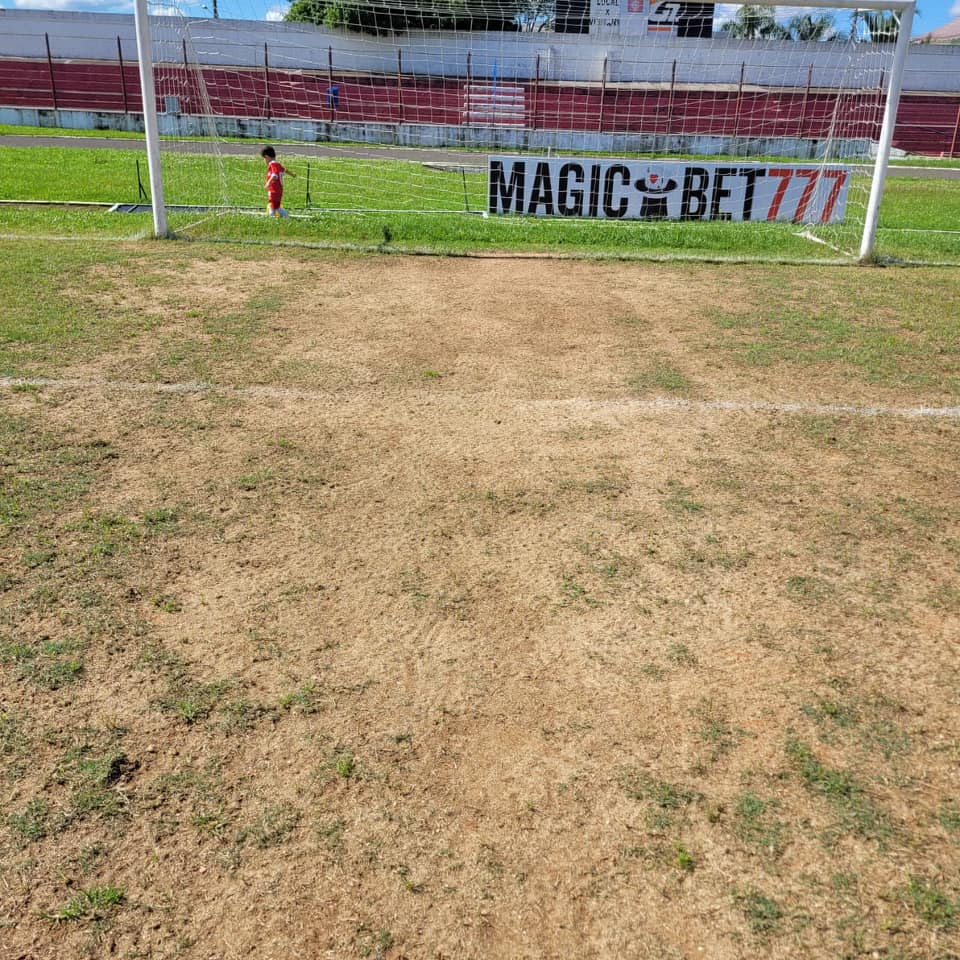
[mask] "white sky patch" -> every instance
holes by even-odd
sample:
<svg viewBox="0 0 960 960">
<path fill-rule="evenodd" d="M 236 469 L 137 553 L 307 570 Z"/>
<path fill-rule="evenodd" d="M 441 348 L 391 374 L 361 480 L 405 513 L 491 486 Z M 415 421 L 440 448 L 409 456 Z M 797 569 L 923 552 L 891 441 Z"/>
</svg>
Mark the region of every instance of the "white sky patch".
<svg viewBox="0 0 960 960">
<path fill-rule="evenodd" d="M 288 7 L 286 6 L 276 6 L 267 10 L 264 18 L 266 21 L 275 22 L 282 21 L 287 13 Z"/>
<path fill-rule="evenodd" d="M 714 9 L 714 21 L 718 23 L 726 22 L 734 19 L 739 6 L 731 4 L 717 4 Z"/>
<path fill-rule="evenodd" d="M 956 17 L 960 17 L 960 0 L 956 0 L 953 4 L 950 9 L 950 15 Z"/>
</svg>

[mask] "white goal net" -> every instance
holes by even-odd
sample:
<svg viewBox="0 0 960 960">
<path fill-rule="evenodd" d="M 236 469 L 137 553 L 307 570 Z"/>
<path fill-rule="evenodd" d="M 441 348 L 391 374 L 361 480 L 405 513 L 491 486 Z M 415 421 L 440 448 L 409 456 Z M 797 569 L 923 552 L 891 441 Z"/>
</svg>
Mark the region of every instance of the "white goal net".
<svg viewBox="0 0 960 960">
<path fill-rule="evenodd" d="M 901 8 L 759 7 L 631 0 L 299 0 L 276 8 L 230 6 L 230 18 L 179 14 L 165 2 L 150 21 L 160 133 L 196 141 L 189 148 L 165 140 L 164 180 L 167 205 L 265 213 L 264 164 L 249 144 L 273 144 L 280 162 L 298 178 L 286 181 L 284 210 L 297 216 L 376 212 L 675 221 L 752 221 L 762 246 L 764 230 L 789 230 L 849 255 L 861 248 L 887 100 L 896 93 Z"/>
</svg>

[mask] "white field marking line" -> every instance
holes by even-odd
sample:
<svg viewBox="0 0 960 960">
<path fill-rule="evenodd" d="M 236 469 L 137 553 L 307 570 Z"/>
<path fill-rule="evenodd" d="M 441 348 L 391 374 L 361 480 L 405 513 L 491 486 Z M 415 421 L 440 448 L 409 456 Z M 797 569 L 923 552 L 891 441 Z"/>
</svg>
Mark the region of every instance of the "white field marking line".
<svg viewBox="0 0 960 960">
<path fill-rule="evenodd" d="M 816 236 L 808 230 L 804 230 L 794 234 L 799 237 L 825 246 L 837 253 L 844 256 L 850 256 L 850 254 L 845 253 L 842 249 L 834 245 L 823 239 Z"/>
<path fill-rule="evenodd" d="M 189 231 L 196 227 L 209 222 L 215 219 L 215 215 L 213 216 L 206 216 L 174 231 L 176 233 L 185 235 Z"/>
<path fill-rule="evenodd" d="M 936 234 L 943 235 L 960 236 L 960 231 L 955 230 L 935 229 L 884 227 L 878 227 L 878 231 L 906 233 Z"/>
<path fill-rule="evenodd" d="M 0 241 L 22 241 L 26 240 L 48 242 L 136 242 L 146 238 L 142 232 L 137 234 L 121 236 L 111 235 L 84 234 L 78 235 L 41 235 L 29 233 L 17 234 L 0 234 Z"/>
<path fill-rule="evenodd" d="M 593 400 L 586 398 L 574 398 L 559 400 L 539 400 L 527 401 L 531 406 L 558 407 L 591 410 L 689 411 L 808 414 L 843 414 L 865 418 L 882 417 L 960 419 L 960 407 L 900 407 L 884 405 L 855 405 L 836 403 L 821 403 L 754 401 L 697 401 L 664 397 L 656 397 L 651 399 Z"/>
<path fill-rule="evenodd" d="M 555 408 L 586 411 L 663 412 L 677 411 L 809 414 L 843 414 L 865 418 L 882 417 L 944 419 L 960 419 L 960 406 L 946 407 L 923 406 L 903 407 L 884 405 L 855 405 L 851 404 L 759 401 L 701 401 L 664 397 L 647 399 L 598 400 L 587 398 L 518 401 L 519 404 L 535 408 Z M 225 387 L 199 381 L 163 383 L 116 381 L 101 378 L 87 379 L 59 379 L 0 377 L 0 389 L 36 389 L 116 392 L 134 394 L 177 395 L 201 394 L 342 403 L 347 399 L 338 394 L 267 385 L 253 385 L 245 387 Z M 444 398 L 435 396 L 430 402 L 444 402 Z"/>
</svg>

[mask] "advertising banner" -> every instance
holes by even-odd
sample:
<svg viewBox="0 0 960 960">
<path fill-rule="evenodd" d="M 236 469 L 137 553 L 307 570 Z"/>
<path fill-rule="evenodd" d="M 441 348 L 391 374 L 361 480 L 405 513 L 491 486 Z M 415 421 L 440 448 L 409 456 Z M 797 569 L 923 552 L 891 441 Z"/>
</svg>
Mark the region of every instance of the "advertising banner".
<svg viewBox="0 0 960 960">
<path fill-rule="evenodd" d="M 645 220 L 778 221 L 825 224 L 843 222 L 851 172 L 848 166 L 806 164 L 630 160 L 568 157 L 544 159 L 525 157 L 490 156 L 488 168 L 488 212 L 560 217 Z"/>
</svg>

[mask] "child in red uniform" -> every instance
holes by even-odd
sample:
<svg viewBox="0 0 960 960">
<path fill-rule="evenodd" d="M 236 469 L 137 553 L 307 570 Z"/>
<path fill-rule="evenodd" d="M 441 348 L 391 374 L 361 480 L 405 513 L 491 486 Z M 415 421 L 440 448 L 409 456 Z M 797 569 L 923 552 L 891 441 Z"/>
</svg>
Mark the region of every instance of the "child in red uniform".
<svg viewBox="0 0 960 960">
<path fill-rule="evenodd" d="M 268 195 L 268 216 L 287 217 L 287 212 L 282 208 L 283 178 L 286 174 L 292 177 L 297 176 L 291 171 L 287 171 L 276 159 L 276 152 L 272 146 L 266 146 L 260 152 L 267 165 L 267 173 L 265 185 Z"/>
</svg>

